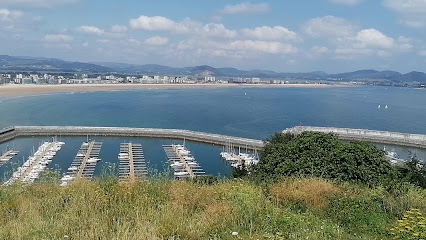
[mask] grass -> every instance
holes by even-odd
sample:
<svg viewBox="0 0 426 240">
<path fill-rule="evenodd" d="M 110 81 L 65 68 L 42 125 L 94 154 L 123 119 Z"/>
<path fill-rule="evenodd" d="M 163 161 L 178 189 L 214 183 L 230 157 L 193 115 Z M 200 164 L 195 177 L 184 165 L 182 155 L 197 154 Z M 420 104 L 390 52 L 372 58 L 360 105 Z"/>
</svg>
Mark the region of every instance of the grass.
<svg viewBox="0 0 426 240">
<path fill-rule="evenodd" d="M 349 184 L 339 184 L 319 179 L 288 179 L 270 186 L 260 186 L 246 180 L 221 180 L 212 184 L 186 181 L 172 181 L 163 179 L 144 181 L 131 184 L 124 184 L 110 178 L 106 178 L 93 181 L 80 180 L 65 188 L 48 182 L 26 186 L 17 185 L 0 189 L 0 239 L 193 239 L 393 239 L 391 230 L 409 209 L 416 209 L 425 215 L 426 205 L 426 190 L 407 186 L 397 194 L 391 193 L 383 187 L 369 188 L 364 186 Z M 233 237 L 232 233 L 237 231 L 238 235 Z"/>
</svg>

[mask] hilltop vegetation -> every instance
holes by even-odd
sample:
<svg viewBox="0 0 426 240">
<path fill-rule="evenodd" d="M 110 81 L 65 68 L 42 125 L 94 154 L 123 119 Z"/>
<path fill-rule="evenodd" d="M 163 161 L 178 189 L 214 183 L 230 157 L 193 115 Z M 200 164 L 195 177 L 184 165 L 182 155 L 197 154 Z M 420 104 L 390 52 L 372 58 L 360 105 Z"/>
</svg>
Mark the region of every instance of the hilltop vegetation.
<svg viewBox="0 0 426 240">
<path fill-rule="evenodd" d="M 0 239 L 177 239 L 373 239 L 391 239 L 391 229 L 408 209 L 426 209 L 426 191 L 407 186 L 402 194 L 390 194 L 382 187 L 371 188 L 352 184 L 339 184 L 319 179 L 297 179 L 289 178 L 267 187 L 262 187 L 247 180 L 223 180 L 211 185 L 183 181 L 153 180 L 130 184 L 121 184 L 111 179 L 103 179 L 91 182 L 87 181 L 78 181 L 68 187 L 60 187 L 56 184 L 42 183 L 29 186 L 16 186 L 0 189 Z"/>
<path fill-rule="evenodd" d="M 386 162 L 383 152 L 365 143 L 343 143 L 331 135 L 306 133 L 298 136 L 278 134 L 270 138 L 258 166 L 254 168 L 249 176 L 239 179 L 200 178 L 195 181 L 173 181 L 164 176 L 133 183 L 120 183 L 115 176 L 107 174 L 94 181 L 79 180 L 66 187 L 59 187 L 58 182 L 59 175 L 54 172 L 46 173 L 40 182 L 32 185 L 17 185 L 0 188 L 0 239 L 220 239 L 340 239 L 344 240 L 359 239 L 424 239 L 426 235 L 426 189 L 419 187 L 418 180 L 425 176 L 416 162 L 410 162 L 410 166 L 396 169 Z"/>
<path fill-rule="evenodd" d="M 341 182 L 348 182 L 365 184 L 370 186 L 379 185 L 379 184 L 391 187 L 397 187 L 405 182 L 411 184 L 424 188 L 426 188 L 426 166 L 413 155 L 403 166 L 392 166 L 389 161 L 385 158 L 385 152 L 376 148 L 375 146 L 369 143 L 357 141 L 349 142 L 344 142 L 340 140 L 334 135 L 314 132 L 306 132 L 298 135 L 278 133 L 266 140 L 266 145 L 261 158 L 260 163 L 251 169 L 251 178 L 258 181 L 276 181 L 283 177 L 314 177 L 328 179 Z"/>
</svg>

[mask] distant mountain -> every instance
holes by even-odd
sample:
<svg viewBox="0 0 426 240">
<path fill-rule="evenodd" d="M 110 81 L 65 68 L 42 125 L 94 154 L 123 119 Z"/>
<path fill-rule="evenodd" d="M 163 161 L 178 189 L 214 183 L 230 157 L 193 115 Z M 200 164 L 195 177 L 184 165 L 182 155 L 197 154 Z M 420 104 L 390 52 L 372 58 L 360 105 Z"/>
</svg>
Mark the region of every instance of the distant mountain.
<svg viewBox="0 0 426 240">
<path fill-rule="evenodd" d="M 44 58 L 22 57 L 15 57 L 4 55 L 0 55 L 0 71 L 27 71 L 66 72 L 90 72 L 92 73 L 109 72 L 113 70 L 110 68 L 88 63 L 74 62 L 65 61 L 57 59 L 51 58 Z"/>
<path fill-rule="evenodd" d="M 302 73 L 282 73 L 273 71 L 256 69 L 249 71 L 226 67 L 224 68 L 216 68 L 211 66 L 205 65 L 185 67 L 180 68 L 153 64 L 147 64 L 143 65 L 108 62 L 95 62 L 91 63 L 73 62 L 50 58 L 20 57 L 16 57 L 5 55 L 0 55 L 0 71 L 24 71 L 47 72 L 66 72 L 105 73 L 133 74 L 144 75 L 181 75 L 200 76 L 233 77 L 253 78 L 251 77 L 268 78 L 273 78 L 297 80 L 317 80 L 340 81 L 385 81 L 399 83 L 406 83 L 411 82 L 426 83 L 426 73 L 420 72 L 412 72 L 404 74 L 394 71 L 378 71 L 370 69 L 334 74 L 329 74 L 321 71 L 317 71 Z"/>
</svg>

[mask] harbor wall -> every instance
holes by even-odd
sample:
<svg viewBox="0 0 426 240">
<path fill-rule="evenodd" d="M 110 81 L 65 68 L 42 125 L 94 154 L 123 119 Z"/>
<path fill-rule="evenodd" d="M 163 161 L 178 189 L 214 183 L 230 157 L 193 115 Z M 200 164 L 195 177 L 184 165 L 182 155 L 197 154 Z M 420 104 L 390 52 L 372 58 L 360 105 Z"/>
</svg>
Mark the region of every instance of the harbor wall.
<svg viewBox="0 0 426 240">
<path fill-rule="evenodd" d="M 10 131 L 0 131 L 0 142 L 8 141 L 16 137 L 35 136 L 103 136 L 126 137 L 135 137 L 158 138 L 186 140 L 224 146 L 230 143 L 235 147 L 246 147 L 258 150 L 262 149 L 264 145 L 263 141 L 251 139 L 228 136 L 216 134 L 206 133 L 188 130 L 170 129 L 142 128 L 112 127 L 91 127 L 69 126 L 15 126 L 7 129 Z"/>
<path fill-rule="evenodd" d="M 396 145 L 414 147 L 422 148 L 426 148 L 426 135 L 418 134 L 414 134 L 394 132 L 381 131 L 362 129 L 338 128 L 326 127 L 300 126 L 296 126 L 298 127 L 289 128 L 283 131 L 284 133 L 289 132 L 287 133 L 299 134 L 303 132 L 315 132 L 330 133 L 334 134 L 338 137 L 343 140 L 357 140 L 378 143 Z"/>
</svg>

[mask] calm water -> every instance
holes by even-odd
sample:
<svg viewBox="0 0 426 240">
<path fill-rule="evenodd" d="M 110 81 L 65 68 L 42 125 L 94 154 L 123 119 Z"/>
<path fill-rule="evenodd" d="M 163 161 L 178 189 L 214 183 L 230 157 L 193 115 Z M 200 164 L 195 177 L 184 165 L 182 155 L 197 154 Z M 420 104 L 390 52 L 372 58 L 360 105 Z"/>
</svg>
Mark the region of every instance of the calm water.
<svg viewBox="0 0 426 240">
<path fill-rule="evenodd" d="M 263 139 L 278 131 L 298 125 L 326 126 L 358 128 L 426 134 L 426 91 L 406 88 L 362 87 L 353 88 L 332 88 L 328 89 L 290 88 L 187 89 L 118 91 L 65 94 L 57 94 L 17 98 L 1 99 L 0 106 L 1 115 L 0 128 L 15 125 L 64 125 L 149 127 L 160 128 L 179 128 L 251 138 Z M 104 162 L 116 162 L 120 142 L 129 141 L 142 143 L 149 166 L 154 169 L 162 170 L 165 164 L 165 157 L 161 144 L 171 144 L 171 140 L 111 138 L 96 138 L 104 143 L 100 156 Z M 206 172 L 215 175 L 228 175 L 230 171 L 228 165 L 220 160 L 218 156 L 220 149 L 214 146 L 192 143 L 187 143 L 189 148 Z M 74 157 L 84 138 L 62 138 L 67 143 L 52 163 L 66 169 Z M 0 151 L 11 145 L 22 152 L 13 161 L 22 163 L 22 157 L 27 158 L 33 146 L 37 147 L 44 138 L 25 138 L 12 141 L 0 145 Z M 402 156 L 406 156 L 409 149 L 390 146 L 386 149 L 393 148 Z M 410 148 L 422 159 L 426 159 L 425 151 Z M 0 174 L 7 172 L 8 166 L 0 168 Z M 389 109 L 383 109 L 386 104 Z M 382 109 L 377 108 L 380 103 Z"/>
</svg>

